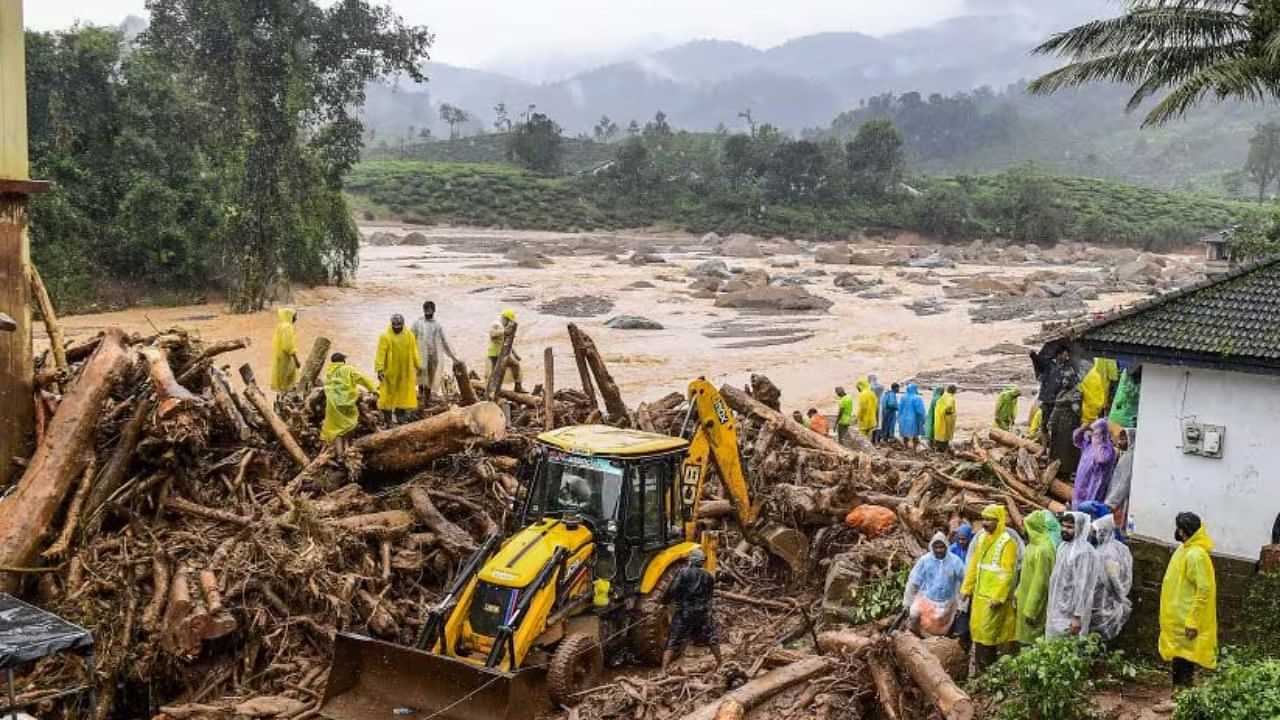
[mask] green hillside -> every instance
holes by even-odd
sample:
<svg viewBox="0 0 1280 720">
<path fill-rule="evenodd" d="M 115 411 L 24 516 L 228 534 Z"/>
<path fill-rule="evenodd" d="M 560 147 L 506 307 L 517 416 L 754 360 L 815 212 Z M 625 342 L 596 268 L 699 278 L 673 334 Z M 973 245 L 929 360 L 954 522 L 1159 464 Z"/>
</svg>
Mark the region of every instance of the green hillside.
<svg viewBox="0 0 1280 720">
<path fill-rule="evenodd" d="M 508 133 L 489 133 L 450 140 L 421 142 L 402 145 L 386 143 L 364 149 L 363 155 L 365 160 L 411 160 L 444 163 L 480 163 L 503 164 L 508 162 L 507 146 Z M 617 146 L 580 138 L 564 137 L 562 141 L 563 159 L 563 172 L 570 174 L 591 170 L 613 159 Z"/>
</svg>

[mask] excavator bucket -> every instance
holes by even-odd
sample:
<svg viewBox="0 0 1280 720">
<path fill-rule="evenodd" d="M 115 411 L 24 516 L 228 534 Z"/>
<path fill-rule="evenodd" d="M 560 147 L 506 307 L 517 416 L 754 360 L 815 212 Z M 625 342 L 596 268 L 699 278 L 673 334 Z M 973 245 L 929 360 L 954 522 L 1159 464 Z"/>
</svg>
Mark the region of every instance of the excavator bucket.
<svg viewBox="0 0 1280 720">
<path fill-rule="evenodd" d="M 507 673 L 481 668 L 456 659 L 353 634 L 339 633 L 335 640 L 333 663 L 319 715 L 330 720 L 402 720 L 528 720 L 551 707 L 546 691 L 545 670 L 533 668 Z"/>
<path fill-rule="evenodd" d="M 809 541 L 807 536 L 795 529 L 775 522 L 763 521 L 754 530 L 755 539 L 777 557 L 781 559 L 788 565 L 793 577 L 803 577 L 807 569 Z"/>
</svg>

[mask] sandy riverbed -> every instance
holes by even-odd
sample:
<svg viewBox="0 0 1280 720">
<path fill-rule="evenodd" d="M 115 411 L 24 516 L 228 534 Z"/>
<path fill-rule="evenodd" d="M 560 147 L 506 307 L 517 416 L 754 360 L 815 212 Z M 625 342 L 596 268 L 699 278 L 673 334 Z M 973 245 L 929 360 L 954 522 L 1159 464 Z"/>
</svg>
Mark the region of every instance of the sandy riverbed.
<svg viewBox="0 0 1280 720">
<path fill-rule="evenodd" d="M 629 233 L 587 236 L 537 232 L 382 226 L 365 231 L 424 232 L 432 244 L 420 246 L 364 246 L 358 276 L 350 287 L 300 290 L 289 304 L 299 309 L 298 338 L 304 352 L 316 335 L 326 335 L 357 364 L 371 371 L 376 342 L 392 313 L 401 312 L 412 322 L 425 298 L 434 300 L 452 346 L 472 368 L 481 368 L 487 329 L 503 308 L 514 308 L 520 319 L 517 350 L 524 356 L 529 387 L 541 380 L 543 347 L 555 348 L 557 385 L 577 385 L 565 324 L 571 320 L 538 309 L 559 297 L 586 296 L 597 306 L 613 303 L 608 312 L 572 319 L 595 338 L 630 404 L 682 390 L 689 379 L 703 374 L 717 382 L 744 384 L 751 373 L 765 373 L 782 389 L 785 409 L 813 406 L 832 411 L 836 384 L 852 389 L 856 378 L 874 372 L 885 385 L 926 371 L 972 367 L 992 359 L 979 352 L 1002 343 L 1018 344 L 1041 328 L 1039 322 L 1011 321 L 976 325 L 969 320 L 966 301 L 950 300 L 944 313 L 921 317 L 903 306 L 918 298 L 943 298 L 942 288 L 909 282 L 898 276 L 903 268 L 816 265 L 812 253 L 795 253 L 799 266 L 787 270 L 770 267 L 778 258 L 726 259 L 730 267 L 767 270 L 773 275 L 798 275 L 819 267 L 829 274 L 813 277 L 808 289 L 835 302 L 828 313 L 765 315 L 714 307 L 714 300 L 692 297 L 686 270 L 710 257 L 695 236 Z M 141 333 L 177 325 L 188 328 L 210 341 L 248 335 L 253 346 L 225 358 L 231 364 L 250 362 L 266 377 L 275 309 L 249 315 L 229 315 L 221 305 L 199 305 L 76 316 L 65 319 L 67 335 L 74 340 L 113 325 Z M 903 291 L 901 296 L 879 300 L 862 299 L 833 287 L 834 274 L 849 270 Z M 970 391 L 959 395 L 961 429 L 974 429 L 988 424 L 995 399 L 991 393 Z M 542 269 L 521 269 L 501 255 L 512 241 L 551 252 L 552 264 Z M 965 264 L 933 271 L 941 278 L 980 274 L 1018 275 L 1045 268 L 1031 264 L 1001 267 Z M 663 331 L 627 331 L 604 328 L 604 320 L 619 314 L 643 315 L 664 325 Z M 667 263 L 637 266 L 606 257 L 610 248 L 620 256 L 643 244 L 653 244 Z M 1089 304 L 1095 312 L 1132 300 L 1134 296 L 1108 295 Z"/>
</svg>

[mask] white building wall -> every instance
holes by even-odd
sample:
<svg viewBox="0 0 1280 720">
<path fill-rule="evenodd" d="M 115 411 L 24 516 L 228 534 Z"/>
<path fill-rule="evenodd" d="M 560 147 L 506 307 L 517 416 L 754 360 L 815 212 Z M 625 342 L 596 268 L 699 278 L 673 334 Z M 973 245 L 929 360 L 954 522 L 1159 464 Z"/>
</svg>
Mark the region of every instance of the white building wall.
<svg viewBox="0 0 1280 720">
<path fill-rule="evenodd" d="M 1215 553 L 1256 561 L 1261 547 L 1270 542 L 1272 526 L 1280 509 L 1280 392 L 1280 377 L 1147 364 L 1143 371 L 1130 515 L 1137 535 L 1172 545 L 1175 517 L 1182 510 L 1198 513 L 1216 544 Z M 1182 422 L 1186 420 L 1225 426 L 1222 459 L 1214 459 L 1182 454 Z"/>
</svg>

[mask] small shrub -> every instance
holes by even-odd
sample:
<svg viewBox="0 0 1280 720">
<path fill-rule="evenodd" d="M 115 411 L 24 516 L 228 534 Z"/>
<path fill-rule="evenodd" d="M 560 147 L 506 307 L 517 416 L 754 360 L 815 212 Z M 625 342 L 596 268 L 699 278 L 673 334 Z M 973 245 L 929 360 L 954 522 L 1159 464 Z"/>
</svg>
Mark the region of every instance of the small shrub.
<svg viewBox="0 0 1280 720">
<path fill-rule="evenodd" d="M 1280 660 L 1270 659 L 1248 660 L 1230 653 L 1225 653 L 1217 672 L 1206 677 L 1204 684 L 1184 691 L 1177 696 L 1174 720 L 1225 720 L 1275 718 L 1280 717 Z"/>
<path fill-rule="evenodd" d="M 1102 678 L 1118 676 L 1127 679 L 1136 677 L 1138 670 L 1119 654 L 1108 653 L 1101 639 L 1095 636 L 1084 638 L 1069 637 L 1052 639 L 1042 638 L 1016 655 L 1003 657 L 974 683 L 975 690 L 996 706 L 993 716 L 999 720 L 1088 720 L 1096 716 L 1091 699 Z"/>
<path fill-rule="evenodd" d="M 889 616 L 902 610 L 901 602 L 909 575 L 909 568 L 904 568 L 880 578 L 859 588 L 854 596 L 850 619 L 855 624 L 869 623 Z"/>
</svg>

